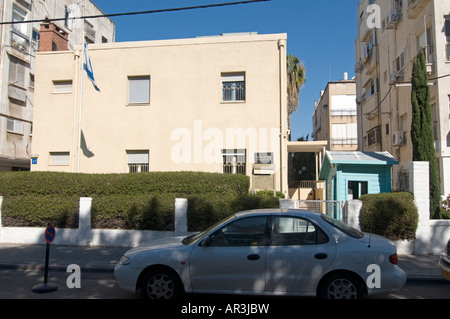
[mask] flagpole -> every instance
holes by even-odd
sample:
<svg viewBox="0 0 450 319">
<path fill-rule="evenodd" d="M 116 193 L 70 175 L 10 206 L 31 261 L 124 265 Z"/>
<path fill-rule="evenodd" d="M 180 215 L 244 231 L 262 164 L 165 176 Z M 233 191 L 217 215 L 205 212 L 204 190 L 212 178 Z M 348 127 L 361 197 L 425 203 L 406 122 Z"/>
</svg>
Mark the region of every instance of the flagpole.
<svg viewBox="0 0 450 319">
<path fill-rule="evenodd" d="M 81 50 L 80 77 L 81 75 L 80 84 L 80 96 L 79 105 L 78 130 L 77 134 L 78 136 L 76 154 L 76 172 L 79 173 L 80 171 L 80 154 L 81 144 L 82 122 L 82 117 L 83 95 L 83 76 L 84 78 L 83 72 L 85 56 L 85 51 L 84 47 L 85 43 L 85 38 L 84 23 L 81 27 L 82 29 Z M 82 16 L 84 16 L 86 4 L 85 0 L 84 0 L 82 4 Z M 85 20 L 81 20 L 82 22 Z"/>
<path fill-rule="evenodd" d="M 79 102 L 78 123 L 78 133 L 77 131 L 78 138 L 77 142 L 76 159 L 76 172 L 79 173 L 80 171 L 80 153 L 81 145 L 82 123 L 82 118 L 83 96 L 83 68 L 85 56 L 84 49 L 84 32 L 83 30 L 82 43 L 81 63 L 80 69 L 81 67 L 80 73 L 81 77 L 80 82 L 80 95 L 79 93 L 80 98 Z"/>
</svg>

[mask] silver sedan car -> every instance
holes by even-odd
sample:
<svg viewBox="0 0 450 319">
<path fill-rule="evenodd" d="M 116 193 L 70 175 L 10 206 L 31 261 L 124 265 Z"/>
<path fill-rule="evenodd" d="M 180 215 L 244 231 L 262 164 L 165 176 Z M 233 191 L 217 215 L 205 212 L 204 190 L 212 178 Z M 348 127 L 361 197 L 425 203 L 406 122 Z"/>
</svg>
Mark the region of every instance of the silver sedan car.
<svg viewBox="0 0 450 319">
<path fill-rule="evenodd" d="M 329 299 L 361 298 L 365 295 L 386 292 L 400 289 L 406 283 L 406 275 L 399 266 L 395 245 L 390 241 L 380 236 L 360 232 L 337 220 L 319 213 L 292 209 L 265 209 L 237 213 L 202 232 L 185 237 L 168 238 L 156 241 L 147 246 L 133 248 L 124 254 L 115 268 L 115 277 L 120 287 L 133 292 L 141 291 L 144 297 L 155 299 L 166 299 L 179 298 L 185 293 L 248 294 L 314 296 Z"/>
</svg>

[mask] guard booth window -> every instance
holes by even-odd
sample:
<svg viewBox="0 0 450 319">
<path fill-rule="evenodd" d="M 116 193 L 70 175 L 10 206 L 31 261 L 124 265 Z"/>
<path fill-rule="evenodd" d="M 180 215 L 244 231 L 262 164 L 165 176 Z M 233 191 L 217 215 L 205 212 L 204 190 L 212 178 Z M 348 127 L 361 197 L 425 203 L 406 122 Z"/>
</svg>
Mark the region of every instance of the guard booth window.
<svg viewBox="0 0 450 319">
<path fill-rule="evenodd" d="M 348 200 L 357 199 L 361 196 L 368 193 L 368 185 L 367 181 L 348 181 L 348 194 L 347 198 Z"/>
</svg>

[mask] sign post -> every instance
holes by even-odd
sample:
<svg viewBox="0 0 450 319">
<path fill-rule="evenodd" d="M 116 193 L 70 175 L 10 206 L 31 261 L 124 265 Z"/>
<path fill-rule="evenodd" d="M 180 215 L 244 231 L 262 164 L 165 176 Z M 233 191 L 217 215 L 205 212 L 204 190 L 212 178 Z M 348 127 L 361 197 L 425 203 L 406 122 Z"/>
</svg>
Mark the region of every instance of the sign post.
<svg viewBox="0 0 450 319">
<path fill-rule="evenodd" d="M 35 285 L 32 289 L 33 292 L 38 293 L 42 293 L 51 292 L 57 290 L 57 286 L 53 284 L 49 284 L 48 281 L 48 269 L 49 257 L 50 245 L 53 241 L 56 235 L 56 231 L 54 226 L 50 225 L 46 228 L 44 236 L 46 243 L 46 253 L 45 262 L 44 279 L 44 283 Z"/>
</svg>

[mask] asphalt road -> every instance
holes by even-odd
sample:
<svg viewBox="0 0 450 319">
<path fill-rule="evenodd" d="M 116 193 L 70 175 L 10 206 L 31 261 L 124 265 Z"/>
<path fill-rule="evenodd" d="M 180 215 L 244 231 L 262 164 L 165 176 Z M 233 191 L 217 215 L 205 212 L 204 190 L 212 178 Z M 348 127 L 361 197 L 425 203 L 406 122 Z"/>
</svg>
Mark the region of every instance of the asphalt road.
<svg viewBox="0 0 450 319">
<path fill-rule="evenodd" d="M 2 269 L 0 271 L 0 299 L 141 299 L 132 293 L 120 289 L 117 284 L 112 273 L 100 272 L 87 272 L 81 273 L 80 284 L 81 288 L 68 288 L 66 281 L 71 274 L 63 271 L 49 271 L 48 278 L 48 282 L 56 285 L 58 290 L 47 293 L 36 293 L 32 291 L 33 286 L 44 282 L 44 274 L 43 270 L 35 271 L 29 271 Z M 405 286 L 399 291 L 389 294 L 383 294 L 372 296 L 367 299 L 450 299 L 450 281 L 438 280 L 409 280 Z M 197 295 L 188 295 L 186 300 L 196 302 L 206 299 L 213 300 L 217 298 L 221 300 L 228 297 L 216 297 Z M 269 302 L 273 299 L 265 297 L 266 302 Z M 251 297 L 254 300 L 261 297 Z M 249 297 L 242 297 L 244 301 Z"/>
</svg>

